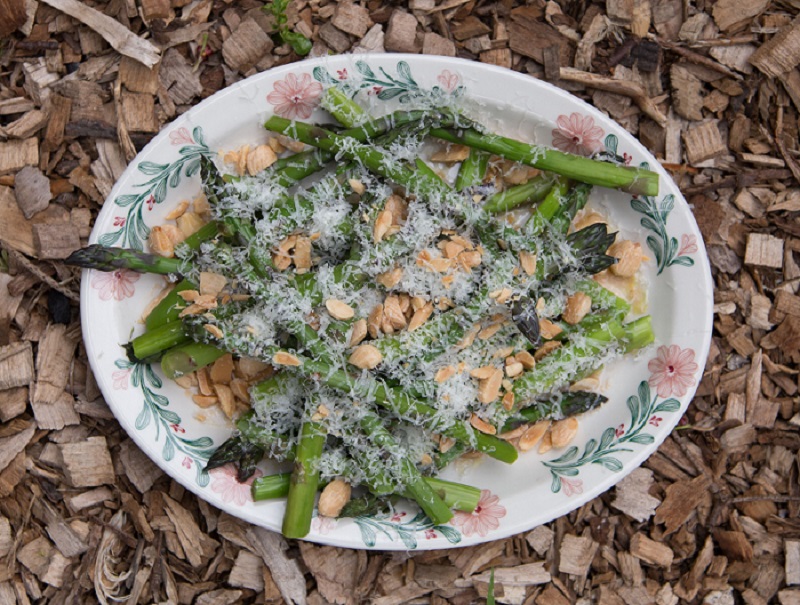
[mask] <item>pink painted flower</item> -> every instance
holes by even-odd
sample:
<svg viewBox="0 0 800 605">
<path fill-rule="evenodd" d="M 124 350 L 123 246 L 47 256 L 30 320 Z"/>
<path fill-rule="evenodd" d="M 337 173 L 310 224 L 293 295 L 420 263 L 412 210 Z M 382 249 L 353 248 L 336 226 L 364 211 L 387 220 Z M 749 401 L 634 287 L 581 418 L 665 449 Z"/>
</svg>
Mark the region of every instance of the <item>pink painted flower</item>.
<svg viewBox="0 0 800 605">
<path fill-rule="evenodd" d="M 651 375 L 648 381 L 651 387 L 655 387 L 659 397 L 680 396 L 685 395 L 689 387 L 693 386 L 696 382 L 694 375 L 698 369 L 698 365 L 694 362 L 695 354 L 692 349 L 682 349 L 676 345 L 659 347 L 656 358 L 651 360 L 648 365 Z"/>
<path fill-rule="evenodd" d="M 119 301 L 134 295 L 135 288 L 133 284 L 141 277 L 138 273 L 125 269 L 119 269 L 112 272 L 97 272 L 93 275 L 90 283 L 92 288 L 99 290 L 99 295 L 101 300 L 106 301 L 113 299 Z"/>
<path fill-rule="evenodd" d="M 583 493 L 583 487 L 582 480 L 578 479 L 571 479 L 566 477 L 562 477 L 561 482 L 564 490 L 564 494 L 569 497 Z"/>
<path fill-rule="evenodd" d="M 468 513 L 456 511 L 452 520 L 451 524 L 460 528 L 465 537 L 469 537 L 475 533 L 484 538 L 489 531 L 499 527 L 499 519 L 506 515 L 506 509 L 499 502 L 498 496 L 494 495 L 488 490 L 482 490 L 478 505 L 472 513 Z"/>
<path fill-rule="evenodd" d="M 379 86 L 374 86 L 368 94 L 373 94 L 377 95 L 381 93 L 383 91 L 383 87 Z"/>
<path fill-rule="evenodd" d="M 333 517 L 319 516 L 315 516 L 311 522 L 311 530 L 317 532 L 322 535 L 328 535 L 337 525 L 337 519 Z"/>
<path fill-rule="evenodd" d="M 179 425 L 175 423 L 171 424 L 170 425 L 170 426 L 174 432 L 182 434 L 186 432 L 184 428 L 183 428 Z"/>
<path fill-rule="evenodd" d="M 446 91 L 451 93 L 458 87 L 460 80 L 460 76 L 447 70 L 443 70 L 437 77 L 438 81 Z"/>
<path fill-rule="evenodd" d="M 695 253 L 698 251 L 697 241 L 695 235 L 683 234 L 681 237 L 681 244 L 678 252 L 678 256 Z"/>
<path fill-rule="evenodd" d="M 145 201 L 148 211 L 152 211 L 153 208 L 156 203 L 156 201 L 153 195 L 150 195 Z"/>
<path fill-rule="evenodd" d="M 618 426 L 615 430 L 615 436 L 618 438 L 625 434 L 625 427 L 624 423 Z"/>
<path fill-rule="evenodd" d="M 261 471 L 257 469 L 254 475 L 249 478 L 246 482 L 240 483 L 237 478 L 237 470 L 233 464 L 228 464 L 208 471 L 212 477 L 211 486 L 212 491 L 221 495 L 223 501 L 226 503 L 232 502 L 238 506 L 242 506 L 252 499 L 251 490 L 251 486 L 254 480 L 262 475 Z"/>
<path fill-rule="evenodd" d="M 663 419 L 663 418 L 653 415 L 649 420 L 649 424 L 654 425 L 652 426 L 658 427 Z"/>
<path fill-rule="evenodd" d="M 192 459 L 187 456 L 183 458 L 182 465 L 182 466 L 187 469 L 191 469 L 193 463 Z"/>
<path fill-rule="evenodd" d="M 622 157 L 623 157 L 623 161 L 625 165 L 630 165 L 631 162 L 633 158 L 633 156 L 625 152 L 623 152 Z"/>
<path fill-rule="evenodd" d="M 118 216 L 114 216 L 113 226 L 118 227 L 122 227 L 125 225 L 126 221 L 126 217 Z"/>
<path fill-rule="evenodd" d="M 578 113 L 573 113 L 569 116 L 561 115 L 557 120 L 558 128 L 552 131 L 553 141 L 553 146 L 565 152 L 586 156 L 590 156 L 601 149 L 602 145 L 600 140 L 604 133 L 603 129 L 595 125 L 594 120 L 591 116 L 583 116 Z"/>
<path fill-rule="evenodd" d="M 118 371 L 112 372 L 113 388 L 119 390 L 127 390 L 129 383 L 129 377 L 131 373 L 131 368 L 116 370 Z"/>
<path fill-rule="evenodd" d="M 341 70 L 337 70 L 337 73 L 339 80 L 346 80 L 348 77 L 348 73 L 346 68 Z"/>
<path fill-rule="evenodd" d="M 320 83 L 313 81 L 309 74 L 303 74 L 299 77 L 291 72 L 284 80 L 280 80 L 274 84 L 274 90 L 267 97 L 267 101 L 275 106 L 274 113 L 287 119 L 306 119 L 310 117 L 314 109 L 318 105 L 323 89 Z"/>
<path fill-rule="evenodd" d="M 425 531 L 425 538 L 429 540 L 437 538 L 437 535 L 436 530 L 432 529 L 434 528 L 430 528 L 426 530 Z"/>
<path fill-rule="evenodd" d="M 193 144 L 195 142 L 192 137 L 187 128 L 181 127 L 169 133 L 169 140 L 172 145 Z"/>
<path fill-rule="evenodd" d="M 401 512 L 397 513 L 394 513 L 391 518 L 390 521 L 393 523 L 397 523 L 401 522 L 403 517 L 408 513 L 405 512 Z"/>
</svg>

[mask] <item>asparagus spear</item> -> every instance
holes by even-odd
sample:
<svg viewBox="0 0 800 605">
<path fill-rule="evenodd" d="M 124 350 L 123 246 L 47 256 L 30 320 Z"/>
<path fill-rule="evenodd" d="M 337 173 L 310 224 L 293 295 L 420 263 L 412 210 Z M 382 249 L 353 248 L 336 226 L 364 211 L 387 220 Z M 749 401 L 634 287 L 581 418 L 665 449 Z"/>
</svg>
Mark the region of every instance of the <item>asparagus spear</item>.
<svg viewBox="0 0 800 605">
<path fill-rule="evenodd" d="M 455 184 L 456 191 L 463 191 L 468 188 L 482 183 L 485 177 L 487 171 L 490 154 L 471 147 L 468 157 L 460 165 Z"/>
<path fill-rule="evenodd" d="M 282 534 L 288 538 L 303 538 L 309 533 L 314 504 L 319 482 L 319 473 L 318 460 L 322 453 L 325 442 L 326 431 L 320 422 L 312 420 L 309 413 L 309 417 L 304 419 L 300 432 L 300 437 L 296 449 L 294 467 L 291 477 L 287 498 L 286 510 L 283 517 Z"/>
<path fill-rule="evenodd" d="M 534 203 L 543 199 L 554 186 L 553 179 L 545 175 L 539 175 L 520 185 L 515 186 L 493 195 L 484 203 L 483 207 L 484 211 L 495 214 L 497 213 L 506 212 L 526 203 Z M 563 188 L 566 188 L 566 181 L 558 181 L 563 184 Z"/>
</svg>

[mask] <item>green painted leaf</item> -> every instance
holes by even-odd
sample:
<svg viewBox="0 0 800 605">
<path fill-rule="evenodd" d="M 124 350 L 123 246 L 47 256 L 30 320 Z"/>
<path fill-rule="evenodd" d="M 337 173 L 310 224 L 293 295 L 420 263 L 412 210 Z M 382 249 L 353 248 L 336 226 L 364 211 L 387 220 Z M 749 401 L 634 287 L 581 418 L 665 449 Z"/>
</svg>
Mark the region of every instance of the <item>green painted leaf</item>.
<svg viewBox="0 0 800 605">
<path fill-rule="evenodd" d="M 669 194 L 664 197 L 660 205 L 660 213 L 662 217 L 663 222 L 666 224 L 669 215 L 674 208 L 674 194 Z"/>
<path fill-rule="evenodd" d="M 693 258 L 686 256 L 679 256 L 672 260 L 669 264 L 670 266 L 675 264 L 690 267 L 694 265 L 695 263 Z"/>
<path fill-rule="evenodd" d="M 180 170 L 176 170 L 171 176 L 169 180 L 169 188 L 176 188 L 180 184 L 181 176 Z"/>
<path fill-rule="evenodd" d="M 383 89 L 377 96 L 380 100 L 389 100 L 398 96 L 406 92 L 400 88 L 396 88 L 392 87 Z"/>
<path fill-rule="evenodd" d="M 620 472 L 623 467 L 622 463 L 618 459 L 611 457 L 602 458 L 595 462 L 600 464 L 609 470 L 615 472 Z"/>
<path fill-rule="evenodd" d="M 162 455 L 165 461 L 171 461 L 174 456 L 175 452 L 175 448 L 171 439 L 168 435 L 164 443 L 162 450 Z"/>
<path fill-rule="evenodd" d="M 637 212 L 648 215 L 649 217 L 650 213 L 648 206 L 640 199 L 635 198 L 631 200 L 630 204 L 632 209 Z"/>
<path fill-rule="evenodd" d="M 163 383 L 159 376 L 155 372 L 150 364 L 144 364 L 144 369 L 148 383 L 154 388 L 161 388 Z"/>
<path fill-rule="evenodd" d="M 639 399 L 635 396 L 630 396 L 627 400 L 627 404 L 629 411 L 631 415 L 631 427 L 635 426 L 639 422 L 640 408 L 640 404 Z"/>
<path fill-rule="evenodd" d="M 600 445 L 600 451 L 605 450 L 613 441 L 616 435 L 615 429 L 612 427 L 608 427 L 604 432 L 601 438 Z"/>
<path fill-rule="evenodd" d="M 324 68 L 318 66 L 313 69 L 312 72 L 314 79 L 324 84 L 331 85 L 337 84 L 337 80 L 330 75 Z"/>
<path fill-rule="evenodd" d="M 582 459 L 587 457 L 593 453 L 594 453 L 595 449 L 597 445 L 597 441 L 594 439 L 590 439 L 586 444 L 582 458 Z"/>
<path fill-rule="evenodd" d="M 139 171 L 147 175 L 157 175 L 169 168 L 169 164 L 157 164 L 153 162 L 145 161 L 139 164 L 138 167 Z"/>
<path fill-rule="evenodd" d="M 209 436 L 205 436 L 195 439 L 186 439 L 182 440 L 185 445 L 195 448 L 207 448 L 213 446 L 213 441 Z"/>
<path fill-rule="evenodd" d="M 680 403 L 677 399 L 671 398 L 661 402 L 655 407 L 654 412 L 677 412 L 680 408 Z"/>
<path fill-rule="evenodd" d="M 412 76 L 411 70 L 407 62 L 403 61 L 399 61 L 397 65 L 397 70 L 399 75 L 408 83 L 412 86 L 416 88 L 417 84 Z"/>
<path fill-rule="evenodd" d="M 662 269 L 662 260 L 665 256 L 660 243 L 654 236 L 651 235 L 646 238 L 646 243 L 653 253 L 655 255 L 657 264 L 659 267 L 659 274 Z"/>
<path fill-rule="evenodd" d="M 612 154 L 616 155 L 618 147 L 618 139 L 615 134 L 610 134 L 606 136 L 604 143 L 605 148 Z"/>
<path fill-rule="evenodd" d="M 199 486 L 204 487 L 208 485 L 210 478 L 208 473 L 205 469 L 203 465 L 199 463 L 195 459 L 195 466 L 197 470 L 196 482 Z"/>
<path fill-rule="evenodd" d="M 184 175 L 188 178 L 190 178 L 199 171 L 201 164 L 200 159 L 196 159 L 191 161 L 186 164 L 184 171 Z"/>
<path fill-rule="evenodd" d="M 648 216 L 641 218 L 640 223 L 643 227 L 654 232 L 658 232 L 659 230 L 657 226 L 653 220 Z"/>
<path fill-rule="evenodd" d="M 115 204 L 121 207 L 126 207 L 137 202 L 140 199 L 140 195 L 134 194 L 119 195 L 114 201 Z"/>
<path fill-rule="evenodd" d="M 451 544 L 456 544 L 460 542 L 462 538 L 461 533 L 456 529 L 450 526 L 444 525 L 437 525 L 433 528 L 441 533 Z"/>
<path fill-rule="evenodd" d="M 374 529 L 370 525 L 359 518 L 355 518 L 354 520 L 357 525 L 359 529 L 361 534 L 362 540 L 366 546 L 370 547 L 374 547 L 376 543 L 376 535 Z"/>
<path fill-rule="evenodd" d="M 417 541 L 415 536 L 415 532 L 407 530 L 401 526 L 397 526 L 396 529 L 398 535 L 408 549 L 412 549 L 412 550 L 417 548 Z"/>
<path fill-rule="evenodd" d="M 640 163 L 640 167 L 646 170 L 650 170 L 650 166 L 648 162 L 646 161 L 644 161 Z"/>
<path fill-rule="evenodd" d="M 203 127 L 197 126 L 192 131 L 193 138 L 197 144 L 201 146 L 206 147 L 206 145 L 202 128 Z"/>
<path fill-rule="evenodd" d="M 643 412 L 649 404 L 651 397 L 651 393 L 649 384 L 646 380 L 642 380 L 638 388 L 638 395 L 641 402 Z"/>
<path fill-rule="evenodd" d="M 160 409 L 158 412 L 159 416 L 166 422 L 170 424 L 180 424 L 181 420 L 180 416 L 176 413 L 170 410 Z"/>
<path fill-rule="evenodd" d="M 552 476 L 551 489 L 552 493 L 557 493 L 561 491 L 562 484 L 560 476 L 555 473 L 551 471 Z"/>
<path fill-rule="evenodd" d="M 99 237 L 98 240 L 99 243 L 104 246 L 110 246 L 117 242 L 117 241 L 122 235 L 124 229 L 121 229 L 116 231 L 105 234 Z"/>
<path fill-rule="evenodd" d="M 558 458 L 554 460 L 550 461 L 550 464 L 557 464 L 562 463 L 569 462 L 576 458 L 578 454 L 579 450 L 577 446 L 571 446 L 563 455 Z"/>
<path fill-rule="evenodd" d="M 366 77 L 374 79 L 375 75 L 371 68 L 363 61 L 356 61 L 356 70 Z"/>
<path fill-rule="evenodd" d="M 149 425 L 151 417 L 149 405 L 143 405 L 141 411 L 137 417 L 135 423 L 135 428 L 138 430 L 143 430 Z"/>
<path fill-rule="evenodd" d="M 640 433 L 629 438 L 628 441 L 634 443 L 645 445 L 650 444 L 654 442 L 654 438 L 652 435 L 645 433 Z"/>
</svg>

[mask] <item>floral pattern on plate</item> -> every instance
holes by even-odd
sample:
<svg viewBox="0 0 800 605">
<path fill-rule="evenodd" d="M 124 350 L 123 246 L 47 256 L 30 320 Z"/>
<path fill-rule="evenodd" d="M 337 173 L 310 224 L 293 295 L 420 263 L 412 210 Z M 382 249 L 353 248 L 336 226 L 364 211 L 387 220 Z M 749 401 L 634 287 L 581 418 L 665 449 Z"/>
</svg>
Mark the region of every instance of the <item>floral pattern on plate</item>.
<svg viewBox="0 0 800 605">
<path fill-rule="evenodd" d="M 311 76 L 306 73 L 299 75 L 290 72 L 283 80 L 278 81 L 273 85 L 273 90 L 266 98 L 269 103 L 273 105 L 274 113 L 286 119 L 308 119 L 319 104 L 322 94 L 323 88 L 321 84 L 312 80 Z"/>
</svg>

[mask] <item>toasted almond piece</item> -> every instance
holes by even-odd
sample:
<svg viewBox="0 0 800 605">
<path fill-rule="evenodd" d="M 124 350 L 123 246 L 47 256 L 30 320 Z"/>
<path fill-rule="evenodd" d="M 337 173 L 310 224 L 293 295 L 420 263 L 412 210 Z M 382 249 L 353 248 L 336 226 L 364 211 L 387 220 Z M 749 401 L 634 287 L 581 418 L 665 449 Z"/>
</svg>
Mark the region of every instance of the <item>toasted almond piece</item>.
<svg viewBox="0 0 800 605">
<path fill-rule="evenodd" d="M 359 179 L 348 179 L 348 183 L 350 187 L 356 194 L 361 195 L 366 191 L 366 187 Z"/>
<path fill-rule="evenodd" d="M 202 408 L 208 408 L 213 406 L 217 404 L 219 400 L 216 396 L 202 395 L 197 394 L 192 396 L 192 399 L 195 404 Z"/>
<path fill-rule="evenodd" d="M 237 399 L 238 399 L 245 403 L 250 404 L 250 396 L 248 383 L 244 380 L 240 378 L 233 378 L 230 383 L 230 387 Z"/>
<path fill-rule="evenodd" d="M 222 384 L 215 384 L 214 389 L 219 399 L 221 409 L 228 418 L 232 418 L 236 410 L 236 406 L 234 394 L 229 386 Z"/>
<path fill-rule="evenodd" d="M 384 314 L 382 319 L 381 328 L 382 332 L 387 335 L 391 335 L 395 333 L 395 330 L 390 319 Z"/>
<path fill-rule="evenodd" d="M 449 310 L 447 309 L 455 308 L 455 303 L 446 296 L 440 296 L 437 300 L 437 308 L 442 311 Z"/>
<path fill-rule="evenodd" d="M 211 381 L 216 384 L 230 384 L 233 376 L 234 366 L 232 355 L 228 353 L 216 360 L 210 367 L 209 374 Z"/>
<path fill-rule="evenodd" d="M 196 371 L 196 375 L 198 382 L 198 389 L 202 395 L 209 396 L 213 394 L 213 387 L 209 375 L 207 366 Z"/>
<path fill-rule="evenodd" d="M 426 266 L 429 261 L 430 261 L 432 257 L 430 253 L 427 249 L 422 249 L 419 253 L 416 259 L 416 265 L 422 267 Z"/>
<path fill-rule="evenodd" d="M 330 517 L 338 517 L 344 507 L 349 501 L 351 497 L 351 486 L 346 482 L 340 479 L 337 479 L 327 484 L 320 494 L 318 505 L 318 513 L 323 516 Z"/>
<path fill-rule="evenodd" d="M 465 250 L 474 250 L 474 244 L 470 240 L 466 238 L 460 234 L 456 233 L 449 236 L 451 241 L 464 247 Z"/>
<path fill-rule="evenodd" d="M 247 156 L 246 165 L 247 171 L 250 176 L 254 176 L 274 163 L 277 159 L 277 153 L 268 145 L 260 145 L 249 152 Z"/>
<path fill-rule="evenodd" d="M 328 299 L 325 303 L 326 308 L 331 316 L 339 320 L 348 320 L 354 318 L 354 309 L 349 305 L 337 299 Z"/>
<path fill-rule="evenodd" d="M 424 307 L 428 303 L 423 297 L 419 296 L 414 296 L 411 300 L 412 309 L 416 311 Z"/>
<path fill-rule="evenodd" d="M 480 266 L 482 259 L 481 253 L 476 250 L 465 250 L 458 254 L 456 258 L 459 264 L 465 271 L 469 271 L 474 268 Z"/>
<path fill-rule="evenodd" d="M 377 281 L 388 290 L 395 287 L 399 283 L 403 276 L 403 270 L 401 267 L 397 267 L 389 271 L 379 274 L 376 278 Z"/>
<path fill-rule="evenodd" d="M 453 259 L 457 257 L 460 253 L 466 249 L 462 244 L 455 242 L 451 240 L 447 240 L 444 244 L 443 248 L 444 256 L 449 259 Z"/>
<path fill-rule="evenodd" d="M 445 453 L 451 449 L 456 443 L 455 439 L 442 436 L 439 442 L 439 450 L 441 453 Z"/>
<path fill-rule="evenodd" d="M 425 466 L 432 464 L 433 460 L 431 456 L 427 453 L 424 453 L 420 458 L 420 463 Z"/>
<path fill-rule="evenodd" d="M 517 185 L 525 183 L 539 174 L 539 170 L 534 168 L 516 163 L 514 163 L 507 169 L 503 171 L 503 180 L 510 185 Z"/>
<path fill-rule="evenodd" d="M 439 150 L 431 155 L 430 160 L 434 162 L 452 163 L 462 161 L 468 158 L 470 151 L 468 146 L 457 144 L 447 144 L 444 149 Z"/>
<path fill-rule="evenodd" d="M 154 226 L 151 230 L 149 236 L 149 244 L 151 252 L 160 256 L 169 258 L 174 257 L 174 247 L 176 244 L 176 237 L 181 235 L 179 230 L 176 226 L 167 224 L 167 225 Z"/>
<path fill-rule="evenodd" d="M 491 435 L 495 435 L 497 431 L 496 427 L 493 426 L 485 421 L 475 414 L 473 413 L 470 418 L 470 424 L 477 430 L 483 433 Z"/>
<path fill-rule="evenodd" d="M 211 324 L 204 324 L 204 329 L 216 338 L 221 339 L 224 337 L 224 334 L 220 328 L 215 325 Z"/>
<path fill-rule="evenodd" d="M 536 361 L 533 355 L 532 355 L 527 351 L 521 351 L 515 354 L 516 360 L 520 362 L 526 370 L 530 370 L 534 368 Z"/>
<path fill-rule="evenodd" d="M 528 427 L 528 425 L 523 424 L 509 431 L 504 432 L 497 435 L 500 439 L 507 441 L 511 441 L 519 438 L 525 431 Z"/>
<path fill-rule="evenodd" d="M 478 334 L 478 338 L 484 340 L 490 338 L 498 332 L 502 327 L 502 323 L 499 322 L 495 322 L 482 329 Z"/>
<path fill-rule="evenodd" d="M 267 143 L 273 150 L 278 155 L 284 152 L 286 149 L 276 137 L 270 137 L 267 142 Z"/>
<path fill-rule="evenodd" d="M 400 225 L 407 219 L 408 213 L 408 204 L 401 196 L 394 194 L 388 197 L 383 208 L 392 212 L 393 224 Z"/>
<path fill-rule="evenodd" d="M 381 242 L 384 238 L 392 223 L 393 218 L 390 210 L 384 209 L 377 216 L 373 229 L 373 239 L 375 243 Z"/>
<path fill-rule="evenodd" d="M 371 311 L 367 319 L 367 324 L 369 335 L 374 339 L 379 337 L 381 333 L 381 328 L 383 321 L 383 304 L 378 304 Z"/>
<path fill-rule="evenodd" d="M 318 407 L 317 411 L 320 415 L 323 418 L 327 418 L 330 414 L 330 412 L 328 408 L 324 404 L 320 404 Z"/>
<path fill-rule="evenodd" d="M 348 360 L 351 364 L 361 369 L 373 369 L 382 362 L 382 354 L 375 346 L 368 344 L 362 344 L 355 348 Z"/>
<path fill-rule="evenodd" d="M 501 401 L 502 401 L 503 408 L 507 411 L 511 411 L 513 407 L 515 399 L 515 394 L 511 391 L 507 391 L 503 396 Z"/>
<path fill-rule="evenodd" d="M 273 355 L 272 361 L 273 365 L 279 365 L 296 367 L 302 365 L 302 363 L 296 356 L 285 351 L 279 351 Z"/>
<path fill-rule="evenodd" d="M 240 374 L 246 379 L 253 379 L 266 371 L 270 369 L 270 365 L 258 359 L 246 356 L 240 358 L 237 363 Z"/>
<path fill-rule="evenodd" d="M 181 216 L 188 210 L 189 204 L 189 200 L 182 200 L 178 205 L 165 216 L 165 220 L 174 220 Z"/>
<path fill-rule="evenodd" d="M 182 388 L 187 389 L 194 387 L 196 384 L 197 379 L 193 372 L 192 373 L 177 377 L 173 380 L 177 384 Z"/>
<path fill-rule="evenodd" d="M 201 272 L 199 280 L 199 293 L 202 295 L 208 295 L 216 297 L 223 289 L 227 284 L 227 280 L 224 276 L 211 272 Z"/>
<path fill-rule="evenodd" d="M 207 310 L 204 306 L 197 304 L 191 304 L 182 310 L 179 314 L 180 318 L 188 316 L 193 315 L 199 314 Z"/>
<path fill-rule="evenodd" d="M 495 298 L 498 304 L 505 304 L 512 296 L 513 292 L 510 288 L 506 287 L 500 290 Z"/>
<path fill-rule="evenodd" d="M 176 220 L 178 228 L 182 235 L 181 241 L 194 233 L 206 224 L 206 221 L 199 215 L 193 212 L 186 212 Z"/>
<path fill-rule="evenodd" d="M 410 303 L 412 298 L 406 293 L 399 293 L 398 297 L 400 308 L 404 315 L 408 316 L 410 311 L 412 311 Z"/>
<path fill-rule="evenodd" d="M 562 346 L 562 343 L 557 341 L 547 341 L 540 347 L 535 351 L 534 356 L 535 361 L 539 361 L 554 351 Z"/>
<path fill-rule="evenodd" d="M 435 380 L 438 384 L 446 381 L 453 377 L 456 373 L 456 368 L 451 365 L 439 369 L 435 375 Z"/>
<path fill-rule="evenodd" d="M 571 417 L 555 422 L 553 425 L 550 432 L 551 436 L 552 447 L 557 449 L 568 445 L 576 435 L 578 430 L 578 419 Z"/>
<path fill-rule="evenodd" d="M 498 398 L 503 378 L 503 371 L 499 369 L 494 369 L 494 372 L 486 379 L 480 381 L 478 388 L 478 399 L 480 403 L 487 404 L 493 402 Z"/>
<path fill-rule="evenodd" d="M 197 299 L 200 294 L 197 290 L 184 290 L 179 292 L 178 291 L 178 296 L 182 298 L 185 302 L 192 302 Z"/>
<path fill-rule="evenodd" d="M 446 289 L 450 289 L 455 280 L 455 276 L 451 274 L 443 276 L 441 280 Z"/>
<path fill-rule="evenodd" d="M 545 302 L 543 297 L 539 297 L 535 306 L 537 313 L 542 313 L 544 310 L 545 306 Z"/>
<path fill-rule="evenodd" d="M 400 330 L 406 327 L 407 323 L 405 316 L 400 305 L 399 297 L 395 296 L 387 296 L 384 302 L 384 307 L 383 311 L 384 321 L 388 320 L 391 324 L 394 330 Z"/>
<path fill-rule="evenodd" d="M 433 312 L 434 308 L 432 302 L 427 302 L 420 308 L 415 311 L 408 325 L 408 331 L 414 331 L 425 323 L 429 319 Z M 413 302 L 412 307 L 413 309 Z"/>
<path fill-rule="evenodd" d="M 600 388 L 600 380 L 595 376 L 588 376 L 570 385 L 569 390 L 571 392 L 582 391 L 597 392 Z"/>
<path fill-rule="evenodd" d="M 475 338 L 480 331 L 480 324 L 475 324 L 456 345 L 460 349 L 469 348 L 473 343 Z"/>
<path fill-rule="evenodd" d="M 250 144 L 240 147 L 236 156 L 234 168 L 239 176 L 244 175 L 246 171 L 247 161 L 247 157 L 249 153 L 250 149 Z"/>
<path fill-rule="evenodd" d="M 199 295 L 196 299 L 193 306 L 198 306 L 205 310 L 209 310 L 216 309 L 218 305 L 216 297 L 211 295 Z"/>
<path fill-rule="evenodd" d="M 550 340 L 554 338 L 563 331 L 562 328 L 548 319 L 544 318 L 539 320 L 539 325 L 540 333 L 541 337 L 547 340 Z"/>
<path fill-rule="evenodd" d="M 204 193 L 200 192 L 192 201 L 192 207 L 194 212 L 202 217 L 204 217 L 210 213 L 211 208 L 207 198 Z"/>
<path fill-rule="evenodd" d="M 349 343 L 350 346 L 355 346 L 359 344 L 366 338 L 368 330 L 367 325 L 366 319 L 362 318 L 354 322 Z"/>
<path fill-rule="evenodd" d="M 297 269 L 310 269 L 312 265 L 312 247 L 311 240 L 306 237 L 298 237 L 295 244 L 294 252 L 292 258 L 294 264 Z"/>
<path fill-rule="evenodd" d="M 425 263 L 425 267 L 430 271 L 441 273 L 448 271 L 453 265 L 453 261 L 446 258 L 439 257 L 437 258 L 432 258 Z"/>
<path fill-rule="evenodd" d="M 525 432 L 520 437 L 518 444 L 519 449 L 523 452 L 531 450 L 544 436 L 551 423 L 549 420 L 542 420 L 527 428 Z"/>
<path fill-rule="evenodd" d="M 284 147 L 296 153 L 302 152 L 305 148 L 305 144 L 299 141 L 294 140 L 285 135 L 278 135 L 277 139 Z"/>
<path fill-rule="evenodd" d="M 608 250 L 608 255 L 618 258 L 618 262 L 610 267 L 610 271 L 614 274 L 620 277 L 632 277 L 638 271 L 643 259 L 641 245 L 628 240 L 623 240 L 614 243 Z"/>
<path fill-rule="evenodd" d="M 567 300 L 564 311 L 562 315 L 564 321 L 571 325 L 577 324 L 590 312 L 592 304 L 592 299 L 587 294 L 579 291 L 570 296 Z"/>
<path fill-rule="evenodd" d="M 530 276 L 534 275 L 536 271 L 537 259 L 537 255 L 533 253 L 526 251 L 520 251 L 519 256 L 520 261 L 520 265 L 527 275 Z"/>
<path fill-rule="evenodd" d="M 512 378 L 518 376 L 522 373 L 524 369 L 523 365 L 519 362 L 515 362 L 505 367 L 505 372 L 507 377 Z"/>
<path fill-rule="evenodd" d="M 477 368 L 470 371 L 470 376 L 479 380 L 483 380 L 487 379 L 492 376 L 497 368 L 491 365 L 488 365 Z"/>
<path fill-rule="evenodd" d="M 576 217 L 573 222 L 573 227 L 574 231 L 578 231 L 586 227 L 599 223 L 607 223 L 604 217 L 595 211 L 583 209 Z"/>
<path fill-rule="evenodd" d="M 552 449 L 552 441 L 551 434 L 548 430 L 541 439 L 539 444 L 538 453 L 542 454 L 546 453 Z"/>
</svg>

